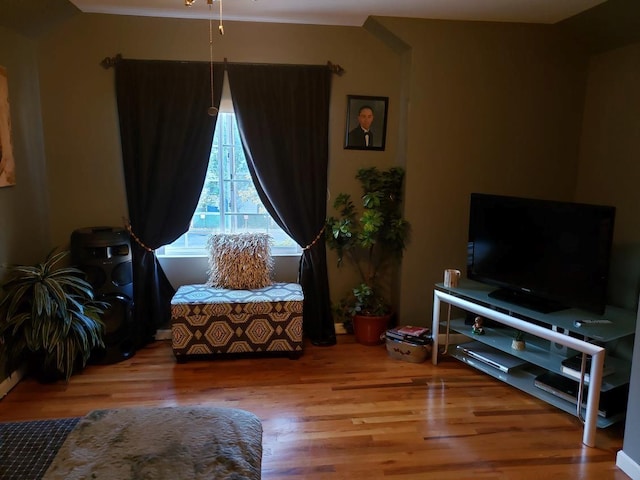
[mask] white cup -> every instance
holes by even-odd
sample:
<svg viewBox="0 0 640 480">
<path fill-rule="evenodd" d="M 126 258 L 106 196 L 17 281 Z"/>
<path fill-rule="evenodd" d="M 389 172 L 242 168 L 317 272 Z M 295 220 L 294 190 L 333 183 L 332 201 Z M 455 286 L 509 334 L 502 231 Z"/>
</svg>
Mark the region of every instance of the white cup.
<svg viewBox="0 0 640 480">
<path fill-rule="evenodd" d="M 461 271 L 456 269 L 444 269 L 444 286 L 447 288 L 457 288 L 461 274 Z"/>
</svg>

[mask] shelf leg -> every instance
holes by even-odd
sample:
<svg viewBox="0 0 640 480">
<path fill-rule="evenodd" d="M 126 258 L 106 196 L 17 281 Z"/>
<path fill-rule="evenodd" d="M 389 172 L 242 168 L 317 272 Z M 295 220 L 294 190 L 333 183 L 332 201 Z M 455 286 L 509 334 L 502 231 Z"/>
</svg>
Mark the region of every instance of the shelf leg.
<svg viewBox="0 0 640 480">
<path fill-rule="evenodd" d="M 602 350 L 591 355 L 591 364 L 587 399 L 585 420 L 583 434 L 583 443 L 590 447 L 595 447 L 596 426 L 598 411 L 604 361 L 605 351 Z"/>
<path fill-rule="evenodd" d="M 438 360 L 438 354 L 439 350 L 438 341 L 439 332 L 440 314 L 440 299 L 434 290 L 433 307 L 432 330 L 432 364 L 437 366 Z"/>
</svg>

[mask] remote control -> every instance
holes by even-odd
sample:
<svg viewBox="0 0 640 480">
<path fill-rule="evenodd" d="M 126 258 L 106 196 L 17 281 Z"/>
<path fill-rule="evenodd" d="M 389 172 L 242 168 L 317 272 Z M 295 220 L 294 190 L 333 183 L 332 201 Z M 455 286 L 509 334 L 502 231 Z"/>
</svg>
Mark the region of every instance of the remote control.
<svg viewBox="0 0 640 480">
<path fill-rule="evenodd" d="M 603 324 L 608 324 L 612 323 L 612 322 L 608 320 L 587 319 L 583 320 L 575 321 L 574 324 L 577 327 L 592 325 Z"/>
</svg>

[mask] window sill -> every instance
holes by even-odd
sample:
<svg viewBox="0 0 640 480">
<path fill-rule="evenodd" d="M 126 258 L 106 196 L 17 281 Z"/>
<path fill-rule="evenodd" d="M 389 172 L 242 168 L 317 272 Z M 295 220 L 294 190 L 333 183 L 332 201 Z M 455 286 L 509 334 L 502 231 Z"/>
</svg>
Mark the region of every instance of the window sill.
<svg viewBox="0 0 640 480">
<path fill-rule="evenodd" d="M 159 259 L 166 259 L 175 260 L 184 258 L 188 259 L 189 258 L 208 258 L 208 254 L 194 254 L 174 255 L 158 254 L 155 256 Z M 289 257 L 297 258 L 301 257 L 302 253 L 272 253 L 271 256 L 275 258 L 291 258 Z"/>
</svg>

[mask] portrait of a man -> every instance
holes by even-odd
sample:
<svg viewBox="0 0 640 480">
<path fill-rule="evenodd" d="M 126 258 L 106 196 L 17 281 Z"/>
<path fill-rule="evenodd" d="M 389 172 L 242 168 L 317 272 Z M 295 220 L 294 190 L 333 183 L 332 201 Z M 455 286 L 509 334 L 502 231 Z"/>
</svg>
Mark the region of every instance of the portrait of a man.
<svg viewBox="0 0 640 480">
<path fill-rule="evenodd" d="M 346 134 L 345 149 L 378 150 L 384 150 L 385 146 L 388 97 L 378 97 L 349 95 L 347 107 Z"/>
</svg>

